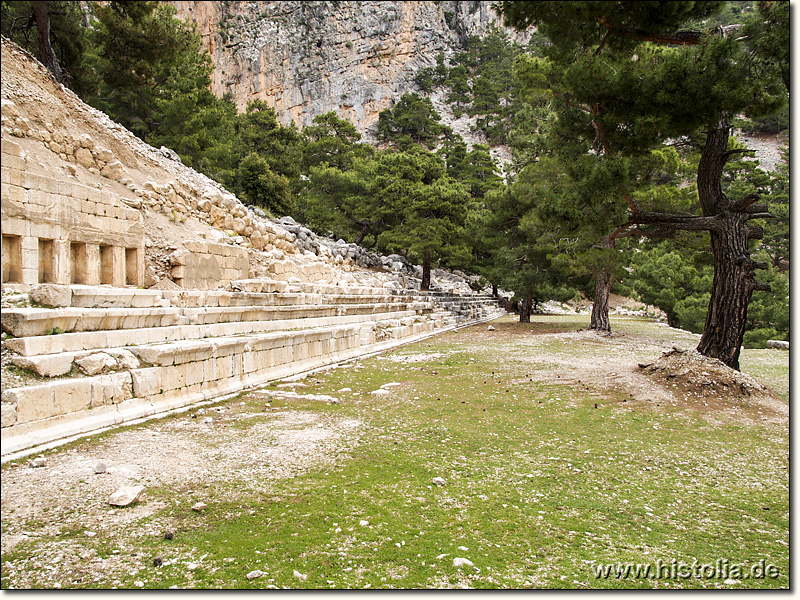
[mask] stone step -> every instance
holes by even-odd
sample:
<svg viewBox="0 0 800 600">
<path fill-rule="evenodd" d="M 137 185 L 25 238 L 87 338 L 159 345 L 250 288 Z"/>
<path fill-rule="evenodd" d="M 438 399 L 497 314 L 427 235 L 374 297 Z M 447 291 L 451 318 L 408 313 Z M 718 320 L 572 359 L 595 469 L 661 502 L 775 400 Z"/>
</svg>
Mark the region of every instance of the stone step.
<svg viewBox="0 0 800 600">
<path fill-rule="evenodd" d="M 116 288 L 108 286 L 71 285 L 71 306 L 78 308 L 142 308 L 171 307 L 169 300 L 165 298 L 160 290 L 156 290 L 129 288 Z"/>
<path fill-rule="evenodd" d="M 188 324 L 188 318 L 181 315 L 181 310 L 176 308 L 62 308 L 58 309 L 36 308 L 11 308 L 3 310 L 0 319 L 2 329 L 15 337 L 43 336 L 67 332 L 100 331 L 108 330 L 162 327 L 180 324 Z"/>
<path fill-rule="evenodd" d="M 392 318 L 402 318 L 416 315 L 416 311 L 395 311 L 382 314 L 371 314 L 318 317 L 309 317 L 302 319 L 279 319 L 264 321 L 242 321 L 231 323 L 198 324 L 123 330 L 67 333 L 55 335 L 24 337 L 7 339 L 5 343 L 9 349 L 25 357 L 55 354 L 65 352 L 77 352 L 125 347 L 136 344 L 147 344 L 247 334 L 281 330 L 292 331 L 308 328 L 370 322 L 385 316 Z"/>
<path fill-rule="evenodd" d="M 204 392 L 210 397 L 270 379 L 272 367 L 295 362 L 301 364 L 311 358 L 324 357 L 338 361 L 339 354 L 362 346 L 361 325 L 347 325 L 312 329 L 299 332 L 277 332 L 248 336 L 176 342 L 128 348 L 143 362 L 155 365 L 91 377 L 78 377 L 7 390 L 2 393 L 3 428 L 127 401 L 133 398 L 156 400 L 173 398 L 183 393 Z"/>
</svg>

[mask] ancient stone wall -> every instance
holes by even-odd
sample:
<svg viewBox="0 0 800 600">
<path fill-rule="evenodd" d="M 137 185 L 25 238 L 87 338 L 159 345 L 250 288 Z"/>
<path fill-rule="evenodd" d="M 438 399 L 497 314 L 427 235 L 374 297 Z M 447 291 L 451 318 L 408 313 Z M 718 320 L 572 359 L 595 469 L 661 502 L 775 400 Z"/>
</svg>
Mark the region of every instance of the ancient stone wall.
<svg viewBox="0 0 800 600">
<path fill-rule="evenodd" d="M 2 143 L 2 283 L 29 286 L 41 283 L 129 286 L 142 286 L 144 270 L 144 231 L 141 213 L 125 204 L 111 191 L 96 188 L 48 174 L 28 163 L 23 140 L 15 140 L 3 135 Z"/>
</svg>

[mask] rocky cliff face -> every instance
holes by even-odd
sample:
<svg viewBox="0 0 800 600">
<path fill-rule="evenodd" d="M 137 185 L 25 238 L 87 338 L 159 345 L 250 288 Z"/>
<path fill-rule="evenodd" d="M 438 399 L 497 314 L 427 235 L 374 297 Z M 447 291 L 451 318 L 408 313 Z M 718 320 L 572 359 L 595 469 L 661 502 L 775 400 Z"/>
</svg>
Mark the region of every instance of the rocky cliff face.
<svg viewBox="0 0 800 600">
<path fill-rule="evenodd" d="M 380 112 L 403 94 L 416 89 L 413 78 L 418 69 L 435 65 L 438 53 L 453 54 L 468 37 L 501 23 L 488 1 L 395 2 L 377 1 L 309 2 L 299 1 L 267 2 L 204 2 L 174 1 L 180 18 L 195 23 L 214 61 L 213 90 L 219 95 L 231 90 L 240 111 L 252 100 L 261 99 L 273 106 L 284 124 L 292 122 L 301 127 L 311 124 L 314 116 L 332 111 L 353 122 L 362 133 L 376 123 Z"/>
</svg>

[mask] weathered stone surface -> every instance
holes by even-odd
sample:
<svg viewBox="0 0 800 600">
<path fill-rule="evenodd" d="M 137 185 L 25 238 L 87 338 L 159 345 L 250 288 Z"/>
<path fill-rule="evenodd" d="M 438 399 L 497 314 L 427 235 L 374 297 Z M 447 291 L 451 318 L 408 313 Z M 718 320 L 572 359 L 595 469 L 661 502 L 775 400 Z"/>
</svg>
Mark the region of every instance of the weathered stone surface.
<svg viewBox="0 0 800 600">
<path fill-rule="evenodd" d="M 116 360 L 111 356 L 104 352 L 99 352 L 74 361 L 82 371 L 88 375 L 95 375 L 107 368 L 112 368 L 116 366 Z"/>
<path fill-rule="evenodd" d="M 72 291 L 68 285 L 46 284 L 42 284 L 35 287 L 31 290 L 29 295 L 31 302 L 49 307 L 69 307 L 71 304 Z"/>
<path fill-rule="evenodd" d="M 100 172 L 101 175 L 115 181 L 121 181 L 126 175 L 125 169 L 122 163 L 117 160 L 115 160 L 108 163 Z"/>
<path fill-rule="evenodd" d="M 0 426 L 5 427 L 9 427 L 15 424 L 17 420 L 17 405 L 9 402 L 3 402 L 0 405 Z"/>
<path fill-rule="evenodd" d="M 92 168 L 96 168 L 96 164 L 93 156 L 90 150 L 86 148 L 78 148 L 75 153 L 75 159 L 78 165 L 87 169 Z"/>
<path fill-rule="evenodd" d="M 140 367 L 140 363 L 133 353 L 125 349 L 118 349 L 116 350 L 109 350 L 108 354 L 116 360 L 116 366 L 121 369 L 131 370 L 132 369 L 137 369 Z"/>
<path fill-rule="evenodd" d="M 352 122 L 362 133 L 377 121 L 379 113 L 405 92 L 418 92 L 413 76 L 420 68 L 435 66 L 437 53 L 460 47 L 463 40 L 501 24 L 489 1 L 469 3 L 457 2 L 403 2 L 349 1 L 334 3 L 311 3 L 285 2 L 221 7 L 220 3 L 176 2 L 179 17 L 196 23 L 216 66 L 212 87 L 217 96 L 232 90 L 238 108 L 242 111 L 250 100 L 261 99 L 274 107 L 279 119 L 302 126 L 311 125 L 315 116 L 331 111 Z M 225 23 L 227 36 L 236 43 L 213 43 L 221 21 Z"/>
<path fill-rule="evenodd" d="M 132 504 L 138 500 L 145 489 L 143 486 L 133 486 L 129 487 L 121 487 L 108 498 L 108 503 L 114 506 L 124 507 Z"/>
<path fill-rule="evenodd" d="M 30 357 L 12 357 L 11 362 L 18 367 L 29 370 L 43 377 L 55 377 L 63 375 L 67 373 L 71 370 L 73 362 L 73 356 L 69 354 L 65 353 L 61 354 Z"/>
</svg>

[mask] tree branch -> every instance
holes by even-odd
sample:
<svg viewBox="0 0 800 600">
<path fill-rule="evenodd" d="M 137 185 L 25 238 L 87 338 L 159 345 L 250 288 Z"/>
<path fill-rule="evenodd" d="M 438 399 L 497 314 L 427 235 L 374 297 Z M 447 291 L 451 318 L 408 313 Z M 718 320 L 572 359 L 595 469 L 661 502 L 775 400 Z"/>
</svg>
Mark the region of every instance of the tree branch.
<svg viewBox="0 0 800 600">
<path fill-rule="evenodd" d="M 735 202 L 730 206 L 730 210 L 737 212 L 741 212 L 743 211 L 755 202 L 760 199 L 760 195 L 757 193 L 752 193 L 746 197 L 739 200 Z"/>
<path fill-rule="evenodd" d="M 755 280 L 751 282 L 749 287 L 754 291 L 766 291 L 771 292 L 772 290 L 770 284 L 762 282 L 756 281 Z"/>
<path fill-rule="evenodd" d="M 718 231 L 720 228 L 720 223 L 715 217 L 693 216 L 688 216 L 668 213 L 646 212 L 630 213 L 628 220 L 628 225 L 633 224 L 655 225 L 661 228 L 672 230 L 703 231 Z"/>
</svg>

